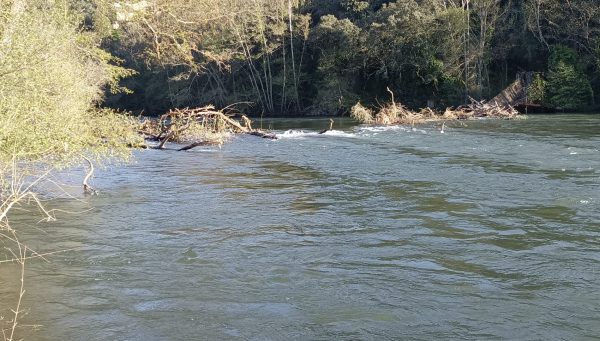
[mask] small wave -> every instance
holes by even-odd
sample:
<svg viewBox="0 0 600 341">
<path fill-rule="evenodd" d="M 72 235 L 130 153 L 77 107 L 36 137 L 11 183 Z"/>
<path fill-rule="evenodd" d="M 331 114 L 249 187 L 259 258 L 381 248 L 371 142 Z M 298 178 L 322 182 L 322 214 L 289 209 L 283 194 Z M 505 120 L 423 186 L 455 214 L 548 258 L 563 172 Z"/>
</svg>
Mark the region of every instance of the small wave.
<svg viewBox="0 0 600 341">
<path fill-rule="evenodd" d="M 219 148 L 207 149 L 209 148 L 194 148 L 193 152 L 211 153 L 220 153 L 221 151 L 221 149 Z"/>
<path fill-rule="evenodd" d="M 392 125 L 394 126 L 377 126 L 361 127 L 358 131 L 359 133 L 368 132 L 376 133 L 388 131 L 392 131 L 399 130 L 405 131 L 409 130 L 405 127 L 397 125 Z"/>
<path fill-rule="evenodd" d="M 380 126 L 360 127 L 357 132 L 362 135 L 374 136 L 380 133 L 391 131 L 400 131 L 405 132 L 416 133 L 427 134 L 427 131 L 423 129 L 418 129 L 414 127 L 403 126 L 399 125 L 393 125 L 389 126 Z"/>
<path fill-rule="evenodd" d="M 355 137 L 358 136 L 354 133 L 350 133 L 342 131 L 336 130 L 330 130 L 326 132 L 322 135 L 334 136 L 349 137 Z"/>
<path fill-rule="evenodd" d="M 276 136 L 280 139 L 286 139 L 303 138 L 309 136 L 314 136 L 319 135 L 315 132 L 310 132 L 302 130 L 288 130 L 284 132 L 276 134 Z"/>
<path fill-rule="evenodd" d="M 320 133 L 312 131 L 296 130 L 288 130 L 282 133 L 276 134 L 277 137 L 281 139 L 296 139 L 308 137 L 323 136 L 351 137 L 356 137 L 356 134 L 337 130 L 330 130 L 322 134 L 318 134 Z"/>
</svg>

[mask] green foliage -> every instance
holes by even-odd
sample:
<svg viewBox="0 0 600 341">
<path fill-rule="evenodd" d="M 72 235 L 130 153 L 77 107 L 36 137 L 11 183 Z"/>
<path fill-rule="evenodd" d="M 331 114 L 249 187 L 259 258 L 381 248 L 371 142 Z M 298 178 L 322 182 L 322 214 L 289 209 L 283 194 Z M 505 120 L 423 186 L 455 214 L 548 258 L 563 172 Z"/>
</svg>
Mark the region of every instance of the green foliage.
<svg viewBox="0 0 600 341">
<path fill-rule="evenodd" d="M 357 76 L 357 66 L 359 62 L 360 44 L 360 29 L 348 19 L 339 20 L 331 14 L 321 18 L 321 23 L 312 31 L 311 42 L 318 52 L 317 80 L 318 94 L 314 103 L 317 111 L 323 111 L 330 114 L 336 113 L 350 106 L 358 100 L 358 96 L 354 91 L 354 81 Z"/>
<path fill-rule="evenodd" d="M 245 109 L 251 113 L 346 113 L 357 100 L 372 104 L 386 97 L 386 88 L 390 87 L 402 102 L 414 107 L 424 106 L 429 99 L 443 106 L 462 105 L 467 95 L 487 100 L 513 82 L 518 72 L 558 70 L 558 59 L 585 75 L 600 94 L 600 29 L 600 3 L 583 0 L 574 0 L 567 3 L 557 0 L 531 1 L 471 0 L 468 11 L 461 1 L 433 0 L 310 0 L 298 1 L 278 0 L 232 1 L 202 0 L 157 0 L 150 6 L 134 10 L 132 6 L 123 5 L 115 12 L 109 0 L 77 0 L 88 4 L 83 11 L 99 35 L 115 37 L 110 43 L 111 51 L 141 74 L 125 83 L 136 92 L 131 96 L 118 95 L 111 98 L 110 105 L 158 113 L 173 107 L 197 106 L 212 103 L 222 107 L 233 102 L 252 102 Z M 538 94 L 536 101 L 550 101 L 551 97 Z M 557 46 L 549 59 L 551 45 Z"/>
<path fill-rule="evenodd" d="M 579 67 L 579 59 L 576 52 L 572 49 L 560 45 L 552 47 L 552 52 L 549 58 L 549 67 L 547 87 L 547 99 L 548 103 L 554 106 L 566 109 L 581 109 L 590 105 L 593 100 L 593 91 L 589 80 Z"/>
<path fill-rule="evenodd" d="M 342 0 L 341 4 L 345 11 L 357 17 L 361 18 L 367 15 L 367 12 L 370 6 L 369 2 L 367 1 L 355 0 Z"/>
<path fill-rule="evenodd" d="M 583 109 L 591 104 L 593 97 L 593 91 L 590 83 L 586 76 L 573 65 L 560 61 L 548 72 L 547 93 L 548 101 L 551 105 L 561 108 L 568 109 Z"/>
<path fill-rule="evenodd" d="M 547 83 L 545 79 L 544 79 L 540 73 L 536 73 L 533 78 L 528 90 L 528 97 L 529 101 L 538 104 L 546 104 L 546 97 Z"/>
<path fill-rule="evenodd" d="M 126 126 L 120 116 L 108 111 L 98 111 L 97 106 L 102 99 L 106 83 L 116 85 L 116 79 L 125 76 L 130 72 L 111 63 L 115 61 L 110 55 L 99 49 L 97 42 L 80 29 L 80 17 L 70 11 L 70 3 L 65 0 L 57 0 L 52 3 L 40 0 L 23 2 L 23 7 L 7 5 L 4 1 L 0 7 L 0 24 L 2 35 L 0 45 L 0 119 L 0 154 L 1 176 L 13 160 L 26 161 L 56 167 L 68 166 L 81 160 L 81 154 L 91 154 L 97 157 L 126 156 L 128 151 L 124 144 L 134 136 L 120 127 Z"/>
<path fill-rule="evenodd" d="M 119 91 L 118 79 L 132 74 L 129 70 L 119 67 L 116 58 L 99 48 L 101 35 L 86 28 L 81 15 L 73 10 L 70 0 L 14 0 L 0 2 L 0 215 L 0 243 L 3 247 L 2 258 L 20 265 L 21 288 L 17 293 L 16 305 L 4 304 L 0 307 L 1 316 L 11 316 L 11 320 L 0 317 L 0 327 L 5 340 L 17 340 L 22 314 L 21 300 L 24 294 L 25 261 L 40 256 L 19 240 L 19 231 L 25 227 L 21 223 L 14 226 L 9 223 L 13 209 L 19 205 L 21 209 L 35 208 L 45 220 L 54 220 L 53 211 L 46 210 L 37 190 L 44 186 L 45 200 L 52 196 L 52 188 L 61 186 L 48 178 L 55 170 L 75 165 L 86 159 L 125 158 L 129 156 L 128 144 L 136 144 L 139 138 L 132 128 L 134 120 L 109 109 L 102 110 L 98 108 L 103 98 L 105 84 Z"/>
<path fill-rule="evenodd" d="M 548 61 L 548 65 L 550 70 L 557 69 L 561 63 L 574 66 L 578 66 L 579 58 L 576 51 L 570 48 L 563 45 L 556 45 L 552 46 L 551 53 Z"/>
</svg>

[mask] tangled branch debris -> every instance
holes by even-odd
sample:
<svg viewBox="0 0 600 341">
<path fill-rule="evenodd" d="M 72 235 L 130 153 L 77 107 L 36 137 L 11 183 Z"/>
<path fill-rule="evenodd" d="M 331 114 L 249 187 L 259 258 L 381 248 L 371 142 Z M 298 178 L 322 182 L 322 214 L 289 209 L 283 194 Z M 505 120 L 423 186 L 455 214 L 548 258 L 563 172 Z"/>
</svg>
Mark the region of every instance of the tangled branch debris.
<svg viewBox="0 0 600 341">
<path fill-rule="evenodd" d="M 244 115 L 240 115 L 240 120 L 233 118 L 239 114 L 225 112 L 221 110 L 217 110 L 212 106 L 198 108 L 174 109 L 163 115 L 157 120 L 147 119 L 142 122 L 138 131 L 141 134 L 148 140 L 157 142 L 158 143 L 150 148 L 163 149 L 167 142 L 171 142 L 182 143 L 187 145 L 177 150 L 182 151 L 189 150 L 198 146 L 215 145 L 222 145 L 229 136 L 233 134 L 247 134 L 264 138 L 273 139 L 278 138 L 273 134 L 268 133 L 261 130 L 252 128 L 252 121 Z"/>
<path fill-rule="evenodd" d="M 394 102 L 383 107 L 376 113 L 372 110 L 358 103 L 351 109 L 351 116 L 358 121 L 365 124 L 394 125 L 411 124 L 411 125 L 429 122 L 459 120 L 465 120 L 481 118 L 515 119 L 520 117 L 518 111 L 511 106 L 506 106 L 500 105 L 496 102 L 492 103 L 488 103 L 471 99 L 471 103 L 455 108 L 448 108 L 443 112 L 437 112 L 429 108 L 424 108 L 417 112 L 408 109 L 402 105 Z"/>
</svg>

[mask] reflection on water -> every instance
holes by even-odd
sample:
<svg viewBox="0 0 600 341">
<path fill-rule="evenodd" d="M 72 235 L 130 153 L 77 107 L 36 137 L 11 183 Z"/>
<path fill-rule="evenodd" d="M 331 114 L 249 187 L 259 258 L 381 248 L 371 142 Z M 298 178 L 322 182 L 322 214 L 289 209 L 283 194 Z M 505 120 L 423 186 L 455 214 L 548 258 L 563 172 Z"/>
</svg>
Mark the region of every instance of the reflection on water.
<svg viewBox="0 0 600 341">
<path fill-rule="evenodd" d="M 418 129 L 354 127 L 349 121 L 336 121 L 335 131 L 320 136 L 313 133 L 327 126 L 327 120 L 276 120 L 263 123 L 278 129 L 282 140 L 269 141 L 252 137 L 238 137 L 221 149 L 184 152 L 143 151 L 133 165 L 112 168 L 97 175 L 94 183 L 103 193 L 82 202 L 66 200 L 56 204 L 70 211 L 92 210 L 78 215 L 61 214 L 58 222 L 27 229 L 26 240 L 40 250 L 78 249 L 52 258 L 50 263 L 30 263 L 25 306 L 31 308 L 22 323 L 43 325 L 39 331 L 24 335 L 31 340 L 170 340 L 391 339 L 591 339 L 600 335 L 600 248 L 600 117 L 593 116 L 534 117 L 526 121 L 479 121 L 447 126 L 443 135 L 435 125 Z M 0 271 L 0 286 L 10 288 L 10 267 Z M 35 224 L 27 215 L 14 218 L 21 224 Z M 2 306 L 12 295 L 7 290 L 0 292 Z"/>
</svg>

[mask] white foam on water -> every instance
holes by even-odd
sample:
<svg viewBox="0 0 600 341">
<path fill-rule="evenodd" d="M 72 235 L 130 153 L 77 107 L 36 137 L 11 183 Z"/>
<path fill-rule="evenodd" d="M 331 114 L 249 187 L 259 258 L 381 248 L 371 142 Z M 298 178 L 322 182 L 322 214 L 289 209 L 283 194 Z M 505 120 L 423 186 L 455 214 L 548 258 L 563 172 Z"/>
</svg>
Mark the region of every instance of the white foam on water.
<svg viewBox="0 0 600 341">
<path fill-rule="evenodd" d="M 342 131 L 336 130 L 330 130 L 321 135 L 333 136 L 344 137 L 356 137 L 358 136 L 354 133 L 350 133 Z"/>
<path fill-rule="evenodd" d="M 304 138 L 308 136 L 315 136 L 319 135 L 315 132 L 310 132 L 302 130 L 295 130 L 291 129 L 291 130 L 284 131 L 286 132 L 276 134 L 276 136 L 280 139 L 293 139 Z"/>
<path fill-rule="evenodd" d="M 375 136 L 381 133 L 392 131 L 396 131 L 425 134 L 429 134 L 426 130 L 397 125 L 391 125 L 389 126 L 368 126 L 356 127 L 355 132 L 351 132 L 339 130 L 328 130 L 323 135 L 316 131 L 310 131 L 299 129 L 291 129 L 280 133 L 276 133 L 277 138 L 282 139 L 302 139 L 308 137 L 326 136 L 337 137 L 342 137 L 357 138 L 363 136 Z"/>
<path fill-rule="evenodd" d="M 368 132 L 373 132 L 375 133 L 389 131 L 393 131 L 398 130 L 407 131 L 407 128 L 402 126 L 397 125 L 393 125 L 391 126 L 374 126 L 360 127 L 358 131 L 359 133 Z"/>
<path fill-rule="evenodd" d="M 219 147 L 212 149 L 200 148 L 196 148 L 192 149 L 196 152 L 209 153 L 219 153 L 221 152 L 221 148 L 217 148 Z"/>
<path fill-rule="evenodd" d="M 330 130 L 324 133 L 325 134 L 320 134 L 314 131 L 296 130 L 288 130 L 284 132 L 275 135 L 280 139 L 299 139 L 309 137 L 325 136 L 346 137 L 357 137 L 356 133 L 351 133 L 338 130 Z"/>
</svg>

